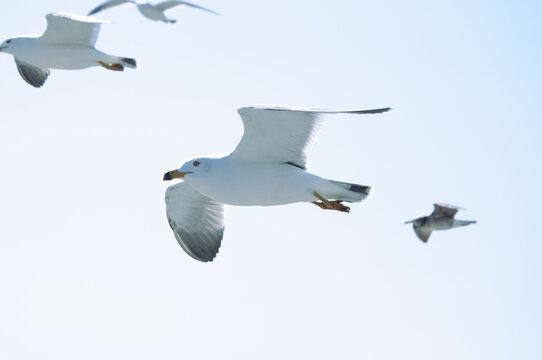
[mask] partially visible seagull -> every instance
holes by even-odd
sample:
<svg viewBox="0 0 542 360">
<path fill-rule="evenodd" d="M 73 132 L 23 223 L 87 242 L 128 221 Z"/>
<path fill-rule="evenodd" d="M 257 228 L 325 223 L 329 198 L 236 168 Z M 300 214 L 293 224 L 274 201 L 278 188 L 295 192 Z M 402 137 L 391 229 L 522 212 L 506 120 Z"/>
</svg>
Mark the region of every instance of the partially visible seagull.
<svg viewBox="0 0 542 360">
<path fill-rule="evenodd" d="M 427 242 L 433 230 L 445 230 L 476 223 L 475 221 L 458 220 L 454 218 L 455 214 L 462 208 L 451 205 L 435 203 L 434 206 L 434 211 L 429 215 L 405 222 L 405 224 L 411 223 L 413 224 L 413 228 L 418 238 L 425 243 Z"/>
<path fill-rule="evenodd" d="M 175 6 L 184 5 L 202 10 L 218 15 L 218 13 L 211 10 L 189 2 L 183 1 L 166 1 L 156 4 L 144 3 L 128 0 L 111 0 L 103 3 L 89 12 L 88 15 L 92 15 L 109 8 L 129 3 L 136 5 L 141 14 L 147 18 L 154 20 L 162 21 L 168 23 L 176 23 L 177 20 L 168 18 L 164 13 L 167 10 Z"/>
<path fill-rule="evenodd" d="M 236 149 L 230 155 L 214 158 L 198 157 L 185 162 L 180 168 L 167 172 L 163 181 L 183 178 L 184 182 L 169 187 L 166 192 L 166 210 L 168 221 L 180 246 L 194 259 L 205 262 L 212 261 L 218 252 L 223 237 L 225 204 L 244 206 L 268 206 L 304 202 L 310 202 L 325 210 L 350 211 L 342 202 L 359 202 L 368 196 L 372 187 L 368 186 L 330 180 L 318 176 L 307 171 L 308 153 L 311 145 L 316 139 L 322 124 L 322 115 L 335 113 L 358 114 L 372 114 L 386 112 L 391 108 L 340 111 L 318 110 L 276 106 L 251 106 L 238 109 L 244 125 L 244 133 Z"/>
<path fill-rule="evenodd" d="M 101 66 L 107 69 L 117 71 L 123 71 L 125 67 L 136 68 L 136 60 L 131 58 L 112 56 L 99 51 L 94 47 L 98 36 L 101 24 L 107 22 L 84 16 L 64 13 L 51 13 L 46 16 L 47 28 L 43 35 L 30 35 L 13 37 L 0 44 L 0 52 L 5 52 L 13 55 L 19 72 L 23 79 L 29 84 L 37 88 L 43 85 L 50 73 L 50 69 L 81 69 L 93 66 Z"/>
</svg>

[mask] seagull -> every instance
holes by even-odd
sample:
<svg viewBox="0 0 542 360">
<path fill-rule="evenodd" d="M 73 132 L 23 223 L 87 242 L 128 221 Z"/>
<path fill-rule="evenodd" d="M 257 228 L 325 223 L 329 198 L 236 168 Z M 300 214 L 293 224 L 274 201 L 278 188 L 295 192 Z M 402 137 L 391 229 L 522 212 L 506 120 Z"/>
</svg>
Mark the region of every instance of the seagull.
<svg viewBox="0 0 542 360">
<path fill-rule="evenodd" d="M 47 29 L 43 35 L 17 36 L 4 41 L 0 46 L 0 52 L 5 52 L 13 55 L 19 72 L 23 79 L 29 84 L 37 88 L 42 87 L 50 73 L 50 68 L 61 69 L 81 69 L 93 66 L 101 66 L 112 71 L 123 71 L 125 66 L 131 68 L 136 68 L 136 60 L 131 58 L 112 56 L 99 51 L 94 47 L 100 30 L 100 25 L 107 22 L 84 16 L 64 13 L 53 13 L 46 15 Z"/>
<path fill-rule="evenodd" d="M 434 203 L 434 211 L 429 215 L 405 222 L 405 224 L 411 223 L 413 224 L 413 228 L 418 238 L 425 243 L 427 243 L 432 231 L 435 230 L 445 230 L 476 223 L 475 221 L 458 220 L 454 218 L 455 214 L 462 208 L 453 205 Z"/>
<path fill-rule="evenodd" d="M 371 114 L 387 112 L 390 108 L 366 110 L 317 110 L 292 107 L 255 105 L 238 109 L 244 125 L 244 133 L 236 149 L 230 155 L 219 157 L 198 157 L 187 161 L 178 168 L 165 173 L 163 180 L 181 179 L 185 181 L 169 187 L 165 195 L 167 217 L 176 239 L 184 251 L 195 259 L 204 262 L 212 261 L 218 253 L 225 227 L 224 222 L 225 204 L 241 206 L 269 206 L 303 202 L 310 202 L 325 210 L 350 211 L 342 202 L 358 202 L 369 196 L 372 186 L 329 180 L 311 173 L 307 170 L 308 152 L 312 144 L 316 139 L 323 122 L 322 114 Z"/>
<path fill-rule="evenodd" d="M 164 12 L 169 9 L 176 6 L 184 5 L 206 11 L 218 15 L 218 13 L 211 10 L 189 2 L 183 1 L 165 1 L 157 4 L 143 3 L 127 0 L 111 0 L 103 3 L 89 12 L 88 15 L 92 15 L 109 8 L 129 3 L 136 5 L 141 14 L 147 18 L 154 20 L 162 21 L 168 23 L 176 23 L 178 20 L 167 18 Z"/>
</svg>

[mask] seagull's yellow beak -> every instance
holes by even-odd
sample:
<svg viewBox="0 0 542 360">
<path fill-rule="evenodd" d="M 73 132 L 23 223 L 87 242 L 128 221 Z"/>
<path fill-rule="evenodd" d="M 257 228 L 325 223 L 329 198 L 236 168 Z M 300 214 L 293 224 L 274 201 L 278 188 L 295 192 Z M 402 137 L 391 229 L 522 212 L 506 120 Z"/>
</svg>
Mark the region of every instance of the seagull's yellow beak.
<svg viewBox="0 0 542 360">
<path fill-rule="evenodd" d="M 1 51 L 6 48 L 8 47 L 6 46 L 0 46 L 0 51 Z"/>
<path fill-rule="evenodd" d="M 164 174 L 163 181 L 167 181 L 180 178 L 183 179 L 186 174 L 193 173 L 191 172 L 180 172 L 177 170 L 171 170 L 173 171 L 168 171 L 168 172 Z"/>
</svg>

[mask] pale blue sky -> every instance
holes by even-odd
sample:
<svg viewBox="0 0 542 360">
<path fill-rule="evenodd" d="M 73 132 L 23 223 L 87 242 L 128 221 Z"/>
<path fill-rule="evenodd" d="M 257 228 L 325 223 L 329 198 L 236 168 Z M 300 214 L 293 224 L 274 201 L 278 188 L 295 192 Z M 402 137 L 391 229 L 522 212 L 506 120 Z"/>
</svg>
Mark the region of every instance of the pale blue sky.
<svg viewBox="0 0 542 360">
<path fill-rule="evenodd" d="M 13 359 L 342 359 L 540 359 L 541 349 L 540 235 L 541 125 L 539 107 L 542 85 L 541 6 L 538 2 L 452 1 L 273 1 L 261 2 L 204 0 L 196 3 L 222 13 L 220 17 L 196 10 L 176 8 L 168 14 L 180 20 L 175 26 L 149 21 L 129 6 L 108 10 L 97 17 L 116 22 L 103 27 L 96 47 L 112 54 L 139 58 L 139 69 L 116 73 L 97 68 L 78 71 L 53 70 L 43 89 L 33 89 L 20 78 L 10 55 L 0 54 L 1 79 L 0 156 L 2 175 L 0 191 L 0 358 Z M 236 108 L 254 103 L 270 103 L 324 108 L 393 107 L 393 112 L 377 116 L 331 116 L 312 153 L 311 171 L 330 179 L 375 185 L 375 191 L 366 201 L 353 205 L 351 214 L 325 212 L 308 203 L 266 208 L 228 207 L 226 234 L 218 257 L 210 265 L 194 261 L 178 247 L 165 218 L 163 173 L 190 156 L 231 152 L 243 132 Z M 20 1 L 0 4 L 0 38 L 45 30 L 45 14 L 54 11 L 85 13 L 99 3 L 90 1 Z M 447 202 L 467 208 L 456 217 L 478 220 L 476 225 L 435 234 L 423 245 L 403 221 L 432 212 L 432 202 Z"/>
</svg>

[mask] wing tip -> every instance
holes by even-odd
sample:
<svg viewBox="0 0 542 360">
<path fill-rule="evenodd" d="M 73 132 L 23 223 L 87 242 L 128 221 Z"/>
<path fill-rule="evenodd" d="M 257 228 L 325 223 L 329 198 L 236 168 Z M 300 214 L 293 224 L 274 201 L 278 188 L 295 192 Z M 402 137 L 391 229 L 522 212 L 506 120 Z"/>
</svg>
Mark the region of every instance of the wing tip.
<svg viewBox="0 0 542 360">
<path fill-rule="evenodd" d="M 172 225 L 170 221 L 170 226 L 173 231 L 174 236 L 177 242 L 187 255 L 196 260 L 204 263 L 211 262 L 214 260 L 220 251 L 222 237 L 223 237 L 223 231 L 217 248 L 213 251 L 209 251 L 212 249 L 206 249 L 204 248 L 191 246 L 189 239 L 193 239 L 192 238 L 189 233 L 185 230 Z"/>
<path fill-rule="evenodd" d="M 45 83 L 50 74 L 50 69 L 43 69 L 24 62 L 14 57 L 17 69 L 20 75 L 24 81 L 35 88 L 41 88 Z"/>
</svg>

